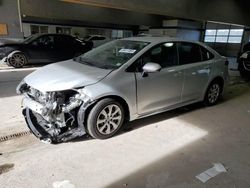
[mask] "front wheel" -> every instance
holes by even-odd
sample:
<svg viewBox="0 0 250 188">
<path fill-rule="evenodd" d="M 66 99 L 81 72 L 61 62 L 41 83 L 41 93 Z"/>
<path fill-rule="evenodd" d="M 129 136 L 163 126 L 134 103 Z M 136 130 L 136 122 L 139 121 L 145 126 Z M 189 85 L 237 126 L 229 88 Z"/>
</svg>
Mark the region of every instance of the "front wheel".
<svg viewBox="0 0 250 188">
<path fill-rule="evenodd" d="M 214 105 L 218 102 L 220 95 L 222 91 L 222 87 L 220 83 L 215 81 L 211 83 L 208 88 L 205 96 L 204 101 L 205 105 L 210 106 Z"/>
<path fill-rule="evenodd" d="M 8 63 L 15 68 L 20 68 L 24 66 L 26 63 L 27 65 L 27 59 L 25 55 L 23 53 L 17 52 L 18 53 L 14 53 L 8 60 Z"/>
<path fill-rule="evenodd" d="M 124 116 L 125 116 L 123 107 L 120 103 L 113 99 L 108 98 L 100 101 L 92 108 L 88 116 L 87 123 L 87 130 L 90 135 L 94 138 L 99 139 L 106 139 L 112 137 L 114 134 L 118 132 L 122 125 L 124 121 Z"/>
</svg>

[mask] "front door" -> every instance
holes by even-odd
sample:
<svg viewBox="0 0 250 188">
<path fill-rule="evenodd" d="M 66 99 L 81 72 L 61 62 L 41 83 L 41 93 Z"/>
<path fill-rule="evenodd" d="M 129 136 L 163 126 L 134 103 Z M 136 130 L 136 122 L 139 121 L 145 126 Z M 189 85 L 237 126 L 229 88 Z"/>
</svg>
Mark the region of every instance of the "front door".
<svg viewBox="0 0 250 188">
<path fill-rule="evenodd" d="M 142 56 L 138 61 L 139 69 L 136 73 L 137 89 L 137 103 L 138 113 L 141 115 L 149 113 L 153 113 L 154 111 L 163 110 L 169 107 L 176 105 L 181 102 L 181 94 L 183 82 L 183 75 L 178 65 L 177 44 L 173 42 L 168 42 L 156 46 L 151 49 Z M 142 76 L 142 66 L 149 62 L 152 62 L 160 64 L 162 68 L 159 72 L 153 73 L 149 73 L 146 75 Z"/>
<path fill-rule="evenodd" d="M 29 54 L 31 63 L 32 62 L 39 63 L 45 63 L 54 62 L 56 54 L 55 55 L 54 37 L 55 36 L 49 35 L 44 35 L 40 37 L 39 37 L 27 45 L 27 50 Z"/>
</svg>

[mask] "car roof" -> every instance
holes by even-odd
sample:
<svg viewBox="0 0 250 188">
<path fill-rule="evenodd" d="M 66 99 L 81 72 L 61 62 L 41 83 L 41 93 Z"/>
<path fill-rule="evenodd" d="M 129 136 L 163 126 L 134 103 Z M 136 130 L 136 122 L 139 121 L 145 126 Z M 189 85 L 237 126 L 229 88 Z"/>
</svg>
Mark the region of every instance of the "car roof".
<svg viewBox="0 0 250 188">
<path fill-rule="evenodd" d="M 135 37 L 125 38 L 121 40 L 139 41 L 143 42 L 158 43 L 171 41 L 180 42 L 190 42 L 199 44 L 199 42 L 195 41 L 190 41 L 177 38 L 165 36 L 158 37 L 150 36 L 144 36 L 146 37 L 142 36 L 144 37 Z"/>
<path fill-rule="evenodd" d="M 105 37 L 107 36 L 101 35 L 88 35 L 88 37 Z"/>
<path fill-rule="evenodd" d="M 152 44 L 153 45 L 155 45 L 166 42 L 185 42 L 192 43 L 200 45 L 204 47 L 215 55 L 218 56 L 220 56 L 220 54 L 214 50 L 209 46 L 203 43 L 198 41 L 186 40 L 178 38 L 171 37 L 165 36 L 158 36 L 160 37 L 154 36 L 145 36 L 141 37 L 133 37 L 121 39 L 122 40 L 138 41 L 143 42 L 148 42 Z"/>
<path fill-rule="evenodd" d="M 41 34 L 34 34 L 38 36 L 38 37 L 43 36 L 66 36 L 75 37 L 73 36 L 68 34 L 58 33 L 45 33 Z"/>
</svg>

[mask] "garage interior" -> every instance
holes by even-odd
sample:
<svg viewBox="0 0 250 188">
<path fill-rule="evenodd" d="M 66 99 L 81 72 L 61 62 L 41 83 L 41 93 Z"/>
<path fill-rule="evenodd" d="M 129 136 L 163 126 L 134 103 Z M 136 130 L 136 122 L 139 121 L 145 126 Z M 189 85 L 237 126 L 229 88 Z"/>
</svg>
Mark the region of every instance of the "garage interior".
<svg viewBox="0 0 250 188">
<path fill-rule="evenodd" d="M 0 0 L 0 40 L 18 40 L 26 38 L 33 34 L 52 33 L 62 33 L 72 35 L 82 39 L 90 35 L 104 36 L 111 40 L 137 36 L 167 36 L 187 40 L 204 42 L 229 60 L 228 70 L 230 75 L 228 84 L 223 93 L 223 97 L 217 105 L 210 107 L 205 107 L 199 103 L 187 106 L 127 123 L 117 135 L 105 140 L 92 139 L 86 136 L 64 143 L 52 145 L 41 142 L 32 135 L 26 125 L 21 110 L 22 97 L 16 94 L 16 87 L 24 77 L 41 67 L 41 65 L 17 69 L 7 66 L 5 62 L 0 61 L 0 110 L 1 114 L 0 133 L 0 187 L 15 187 L 19 188 L 30 187 L 63 187 L 62 181 L 69 188 L 121 187 L 142 188 L 201 188 L 205 187 L 226 188 L 250 188 L 250 142 L 249 138 L 250 130 L 250 84 L 249 79 L 242 78 L 238 70 L 238 59 L 242 52 L 244 45 L 250 41 L 250 21 L 249 2 L 238 0 L 212 0 L 208 1 L 188 0 L 157 0 L 153 1 L 143 0 L 53 0 Z M 196 176 L 217 164 L 225 166 L 225 172 L 212 176 L 205 182 L 200 181 Z"/>
</svg>

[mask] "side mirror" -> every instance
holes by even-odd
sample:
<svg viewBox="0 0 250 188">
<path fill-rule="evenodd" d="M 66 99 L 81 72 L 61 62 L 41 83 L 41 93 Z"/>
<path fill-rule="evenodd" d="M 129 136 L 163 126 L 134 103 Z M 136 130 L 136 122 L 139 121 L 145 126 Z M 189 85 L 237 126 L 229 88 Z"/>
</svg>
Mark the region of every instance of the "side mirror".
<svg viewBox="0 0 250 188">
<path fill-rule="evenodd" d="M 145 64 L 142 69 L 143 69 L 143 73 L 152 73 L 157 72 L 161 70 L 161 66 L 157 63 L 149 62 Z"/>
</svg>

